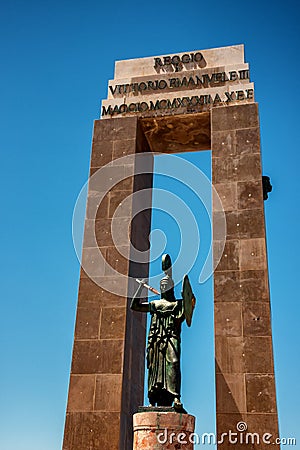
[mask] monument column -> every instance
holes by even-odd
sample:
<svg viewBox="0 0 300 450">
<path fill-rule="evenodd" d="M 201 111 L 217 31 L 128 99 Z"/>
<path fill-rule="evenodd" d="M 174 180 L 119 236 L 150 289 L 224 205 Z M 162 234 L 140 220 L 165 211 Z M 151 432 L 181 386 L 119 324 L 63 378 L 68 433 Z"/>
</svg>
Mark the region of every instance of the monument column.
<svg viewBox="0 0 300 450">
<path fill-rule="evenodd" d="M 227 238 L 222 258 L 214 273 L 215 333 L 217 433 L 220 439 L 222 433 L 246 431 L 259 434 L 261 440 L 264 433 L 271 433 L 273 441 L 278 435 L 278 428 L 273 359 L 266 245 L 262 183 L 258 105 L 254 103 L 211 109 L 212 143 L 212 173 L 213 183 L 221 199 L 226 216 L 227 230 Z M 213 231 L 214 245 L 218 247 L 218 221 L 221 213 L 213 205 L 214 224 Z M 223 444 L 219 444 L 219 448 L 233 448 L 225 438 Z M 269 448 L 268 444 L 260 443 L 259 448 Z M 240 443 L 236 448 L 245 447 Z"/>
<path fill-rule="evenodd" d="M 117 251 L 111 235 L 112 218 L 116 209 L 127 196 L 140 189 L 152 187 L 152 161 L 148 154 L 146 162 L 150 174 L 142 177 L 135 175 L 136 168 L 134 157 L 118 161 L 119 158 L 149 150 L 139 126 L 137 116 L 107 120 L 95 120 L 92 150 L 90 175 L 94 174 L 105 165 L 114 162 L 114 167 L 97 178 L 91 177 L 89 185 L 82 256 L 82 265 L 87 271 L 81 270 L 74 342 L 63 450 L 132 450 L 132 415 L 143 401 L 144 383 L 144 354 L 146 318 L 127 309 L 127 275 L 141 276 L 141 269 L 147 277 L 149 264 L 139 265 L 139 272 L 135 273 L 136 267 Z M 142 214 L 138 214 L 131 224 L 134 204 L 120 214 L 117 219 L 123 255 L 130 252 L 130 239 L 139 249 L 144 250 L 149 246 L 148 236 L 150 231 L 151 198 L 147 196 L 149 203 L 144 205 L 146 209 Z M 107 183 L 119 171 L 123 172 L 122 181 L 116 184 L 104 197 L 100 205 L 101 191 L 106 190 Z M 105 260 L 121 275 L 117 276 L 111 274 L 107 266 L 99 263 L 97 256 L 99 251 L 104 255 Z M 124 297 L 112 293 L 116 284 L 122 285 Z M 97 241 L 97 248 L 93 239 L 94 233 Z M 106 289 L 102 288 L 104 280 Z"/>
</svg>

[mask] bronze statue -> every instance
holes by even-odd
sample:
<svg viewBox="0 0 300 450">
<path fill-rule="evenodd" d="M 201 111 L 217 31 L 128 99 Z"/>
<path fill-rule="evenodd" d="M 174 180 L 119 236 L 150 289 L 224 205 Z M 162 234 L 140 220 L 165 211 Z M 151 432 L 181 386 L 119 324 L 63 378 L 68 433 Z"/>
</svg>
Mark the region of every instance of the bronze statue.
<svg viewBox="0 0 300 450">
<path fill-rule="evenodd" d="M 148 395 L 150 406 L 174 406 L 175 411 L 184 411 L 180 398 L 181 377 L 180 364 L 181 332 L 181 326 L 185 319 L 190 327 L 195 302 L 195 298 L 192 292 L 187 274 L 184 279 L 182 295 L 184 299 L 176 300 L 174 293 L 174 283 L 172 277 L 172 265 L 170 256 L 167 254 L 162 256 L 162 269 L 166 275 L 160 280 L 161 299 L 149 302 L 140 302 L 140 296 L 143 286 L 159 294 L 159 292 L 149 286 L 143 281 L 137 280 L 140 284 L 131 302 L 131 309 L 137 311 L 151 314 L 151 322 L 148 336 L 147 351 L 148 385 Z"/>
</svg>

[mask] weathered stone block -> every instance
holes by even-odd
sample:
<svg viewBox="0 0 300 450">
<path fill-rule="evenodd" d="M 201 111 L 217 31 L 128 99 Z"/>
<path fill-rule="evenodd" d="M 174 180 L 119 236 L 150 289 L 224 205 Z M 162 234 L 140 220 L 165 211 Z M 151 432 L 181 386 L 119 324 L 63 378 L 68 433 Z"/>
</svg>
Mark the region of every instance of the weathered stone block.
<svg viewBox="0 0 300 450">
<path fill-rule="evenodd" d="M 240 302 L 225 302 L 223 303 L 219 302 L 215 304 L 215 336 L 242 336 L 242 307 Z"/>
<path fill-rule="evenodd" d="M 261 179 L 257 181 L 237 182 L 238 209 L 261 209 L 263 205 L 262 181 L 262 180 Z"/>
<path fill-rule="evenodd" d="M 220 373 L 243 374 L 245 370 L 244 340 L 242 336 L 215 336 L 215 346 L 216 368 L 216 373 Z"/>
<path fill-rule="evenodd" d="M 124 335 L 125 331 L 126 315 L 126 307 L 117 307 L 111 308 L 107 307 L 102 309 L 100 329 L 100 339 L 122 339 Z"/>
<path fill-rule="evenodd" d="M 218 413 L 229 413 L 246 412 L 246 395 L 245 382 L 243 373 L 238 374 L 236 373 L 217 373 L 216 376 L 216 387 L 217 409 Z"/>
<path fill-rule="evenodd" d="M 80 280 L 78 299 L 78 307 L 81 306 L 91 305 L 91 308 L 94 308 L 93 304 L 98 304 L 102 307 L 108 306 L 112 307 L 125 306 L 127 303 L 127 299 L 125 298 L 104 290 L 101 286 L 102 281 L 101 277 L 99 280 L 95 276 L 94 281 L 87 277 L 85 277 Z"/>
<path fill-rule="evenodd" d="M 255 239 L 244 239 L 240 241 L 240 270 L 261 270 L 266 269 L 267 265 L 266 259 L 266 255 L 265 238 L 257 238 Z"/>
<path fill-rule="evenodd" d="M 229 301 L 234 302 L 243 300 L 243 293 L 241 288 L 240 279 L 240 271 L 216 271 L 214 274 L 214 302 L 225 302 Z"/>
<path fill-rule="evenodd" d="M 224 158 L 229 157 L 233 157 L 236 153 L 236 130 L 225 130 L 227 131 L 214 132 L 212 135 L 212 157 L 220 157 Z"/>
<path fill-rule="evenodd" d="M 265 375 L 259 374 L 246 374 L 246 386 L 247 406 L 248 412 L 253 413 L 276 413 L 276 398 L 275 389 L 274 376 L 269 374 Z"/>
<path fill-rule="evenodd" d="M 237 270 L 239 267 L 239 240 L 229 240 L 225 243 L 225 247 L 220 261 L 215 271 L 233 270 Z M 215 255 L 219 253 L 218 247 L 222 246 L 223 242 L 214 241 Z"/>
<path fill-rule="evenodd" d="M 260 154 L 260 140 L 259 127 L 255 128 L 249 128 L 236 130 L 236 150 L 237 154 L 241 155 L 248 154 L 246 155 L 256 154 Z"/>
<path fill-rule="evenodd" d="M 101 310 L 100 303 L 95 303 L 91 304 L 89 303 L 85 305 L 77 307 L 77 312 L 75 332 L 75 339 L 98 339 L 99 337 L 100 316 Z"/>
<path fill-rule="evenodd" d="M 68 403 L 67 410 L 68 412 L 91 411 L 93 410 L 93 406 L 95 389 L 95 375 L 71 375 L 70 381 Z"/>
<path fill-rule="evenodd" d="M 108 219 L 108 206 L 109 196 L 107 193 L 104 197 L 100 192 L 94 191 L 89 193 L 87 200 L 86 219 L 98 220 L 103 218 L 104 219 Z"/>
<path fill-rule="evenodd" d="M 112 156 L 113 160 L 120 158 L 121 158 L 130 154 L 134 154 L 136 151 L 136 138 L 132 139 L 128 139 L 118 140 L 113 141 L 113 149 Z"/>
<path fill-rule="evenodd" d="M 215 188 L 220 199 L 222 204 L 222 206 L 216 201 L 214 201 L 214 196 L 213 199 L 213 211 L 216 211 L 222 208 L 225 211 L 237 210 L 237 183 L 233 182 L 226 182 L 228 183 L 224 183 L 214 184 L 214 188 Z"/>
<path fill-rule="evenodd" d="M 106 449 L 113 450 L 119 450 L 119 441 L 120 437 L 119 433 L 120 423 L 120 413 L 116 412 L 71 412 L 66 415 L 65 434 L 63 448 L 63 450 L 102 450 Z"/>
<path fill-rule="evenodd" d="M 113 149 L 113 141 L 108 141 L 102 140 L 104 141 L 95 141 L 92 146 L 91 164 L 90 167 L 93 168 L 99 168 L 107 164 L 112 161 Z"/>
<path fill-rule="evenodd" d="M 255 127 L 256 129 L 259 125 L 258 116 L 258 109 L 257 104 L 248 104 L 246 105 L 239 105 L 229 106 L 225 108 L 214 108 L 212 111 L 212 132 L 230 130 L 235 130 Z"/>
<path fill-rule="evenodd" d="M 245 373 L 259 373 L 272 374 L 274 371 L 273 358 L 272 341 L 271 337 L 252 336 L 250 337 L 245 337 L 244 340 L 245 369 Z"/>
<path fill-rule="evenodd" d="M 72 374 L 85 374 L 108 373 L 116 374 L 122 372 L 123 344 L 123 340 L 114 339 L 97 340 L 77 341 L 75 340 L 74 344 L 72 366 Z"/>
<path fill-rule="evenodd" d="M 95 410 L 106 411 L 114 411 L 118 412 L 121 408 L 122 380 L 122 374 L 102 374 L 96 376 L 95 406 Z"/>
<path fill-rule="evenodd" d="M 107 141 L 122 140 L 135 139 L 136 135 L 137 123 L 137 117 L 125 117 L 121 118 L 112 118 L 108 121 L 100 120 L 96 120 L 94 123 L 93 144 L 97 142 Z"/>
<path fill-rule="evenodd" d="M 240 286 L 242 293 L 242 297 L 245 302 L 250 301 L 269 301 L 269 290 L 267 273 L 267 269 L 265 268 L 262 270 L 248 270 L 240 271 Z"/>
<path fill-rule="evenodd" d="M 270 308 L 268 302 L 259 302 L 261 301 L 254 302 L 248 301 L 243 304 L 243 320 L 244 336 L 271 336 Z"/>
</svg>

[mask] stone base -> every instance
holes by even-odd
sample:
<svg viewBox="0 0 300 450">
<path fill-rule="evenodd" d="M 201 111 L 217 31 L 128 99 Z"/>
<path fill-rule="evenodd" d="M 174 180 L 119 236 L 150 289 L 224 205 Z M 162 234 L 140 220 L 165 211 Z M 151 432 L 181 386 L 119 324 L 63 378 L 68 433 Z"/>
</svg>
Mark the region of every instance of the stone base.
<svg viewBox="0 0 300 450">
<path fill-rule="evenodd" d="M 180 409 L 177 409 L 173 406 L 139 406 L 137 411 L 138 413 L 145 412 L 174 412 L 178 413 L 187 414 L 187 412 L 183 407 L 182 405 Z"/>
<path fill-rule="evenodd" d="M 193 450 L 193 438 L 190 439 L 191 434 L 194 433 L 195 425 L 195 417 L 191 415 L 176 412 L 156 411 L 151 411 L 149 412 L 139 412 L 133 415 L 133 423 L 134 439 L 133 450 L 177 450 L 178 448 L 186 450 Z"/>
</svg>

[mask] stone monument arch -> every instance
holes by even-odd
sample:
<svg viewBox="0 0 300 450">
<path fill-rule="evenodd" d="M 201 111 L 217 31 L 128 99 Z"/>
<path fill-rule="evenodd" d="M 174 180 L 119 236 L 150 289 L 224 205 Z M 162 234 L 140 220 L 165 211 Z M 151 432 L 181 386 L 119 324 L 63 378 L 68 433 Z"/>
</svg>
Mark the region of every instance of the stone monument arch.
<svg viewBox="0 0 300 450">
<path fill-rule="evenodd" d="M 109 82 L 107 99 L 103 100 L 101 120 L 95 120 L 87 204 L 76 322 L 63 450 L 132 450 L 132 416 L 143 403 L 144 389 L 145 316 L 130 311 L 128 297 L 132 297 L 134 288 L 128 278 L 147 277 L 149 266 L 147 259 L 138 265 L 131 257 L 130 241 L 140 252 L 147 252 L 149 246 L 148 237 L 151 225 L 151 195 L 153 164 L 151 153 L 173 153 L 212 150 L 212 182 L 222 202 L 223 212 L 213 203 L 213 244 L 216 251 L 221 244 L 217 229 L 221 214 L 225 214 L 227 226 L 226 244 L 222 257 L 214 272 L 214 319 L 217 435 L 219 439 L 218 448 L 250 448 L 243 441 L 235 445 L 226 440 L 223 433 L 248 431 L 263 436 L 265 432 L 278 437 L 278 426 L 274 372 L 263 196 L 258 105 L 254 98 L 254 86 L 250 79 L 249 64 L 244 62 L 244 45 L 120 61 L 116 61 L 114 79 Z M 136 214 L 138 200 L 134 198 L 124 209 L 119 207 L 128 196 L 143 190 L 148 193 L 143 197 L 144 212 Z M 262 439 L 259 444 L 253 443 L 251 448 L 270 448 Z M 118 240 L 122 253 L 116 250 L 114 240 Z M 146 158 L 136 159 L 136 155 L 144 153 Z M 119 215 L 115 222 L 113 218 L 118 207 Z M 99 179 L 96 174 L 104 168 Z M 116 224 L 113 238 L 112 229 Z"/>
</svg>

